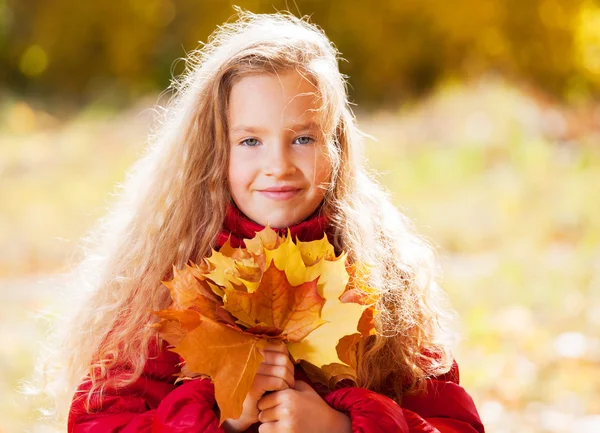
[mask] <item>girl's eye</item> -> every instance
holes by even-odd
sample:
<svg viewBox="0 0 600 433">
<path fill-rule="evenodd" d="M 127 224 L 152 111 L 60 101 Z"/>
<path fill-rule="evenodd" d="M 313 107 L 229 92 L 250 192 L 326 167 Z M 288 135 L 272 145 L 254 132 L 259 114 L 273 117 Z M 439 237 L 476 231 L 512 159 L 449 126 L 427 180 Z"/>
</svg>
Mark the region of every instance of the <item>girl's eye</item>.
<svg viewBox="0 0 600 433">
<path fill-rule="evenodd" d="M 298 137 L 295 142 L 299 142 L 297 143 L 303 145 L 309 144 L 314 141 L 313 138 L 306 136 L 300 136 L 302 137 Z"/>
<path fill-rule="evenodd" d="M 257 139 L 253 138 L 249 138 L 242 141 L 241 144 L 245 144 L 247 146 L 253 147 L 257 145 L 259 143 Z"/>
</svg>

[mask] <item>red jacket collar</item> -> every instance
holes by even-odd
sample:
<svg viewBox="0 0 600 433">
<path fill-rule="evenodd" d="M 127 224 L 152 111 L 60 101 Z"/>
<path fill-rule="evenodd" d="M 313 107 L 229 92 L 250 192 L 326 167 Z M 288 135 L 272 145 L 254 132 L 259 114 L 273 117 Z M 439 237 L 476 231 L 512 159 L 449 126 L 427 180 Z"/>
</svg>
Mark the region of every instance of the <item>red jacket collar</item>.
<svg viewBox="0 0 600 433">
<path fill-rule="evenodd" d="M 263 230 L 263 226 L 251 220 L 240 211 L 234 204 L 229 204 L 222 229 L 217 238 L 217 246 L 221 246 L 230 238 L 231 245 L 235 248 L 243 246 L 243 239 L 250 239 L 254 237 L 256 232 Z M 293 238 L 306 242 L 321 239 L 324 233 L 329 231 L 327 216 L 322 213 L 320 207 L 310 216 L 305 220 L 288 228 Z M 287 234 L 287 228 L 275 229 L 281 235 Z M 331 239 L 331 233 L 328 233 L 328 237 Z"/>
</svg>

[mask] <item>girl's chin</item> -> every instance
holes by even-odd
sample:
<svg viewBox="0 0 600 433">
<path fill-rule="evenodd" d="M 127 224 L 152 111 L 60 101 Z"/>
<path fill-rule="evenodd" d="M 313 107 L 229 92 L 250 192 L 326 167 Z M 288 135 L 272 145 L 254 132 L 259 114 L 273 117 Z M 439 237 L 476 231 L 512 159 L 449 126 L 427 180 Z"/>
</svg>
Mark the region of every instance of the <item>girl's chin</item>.
<svg viewBox="0 0 600 433">
<path fill-rule="evenodd" d="M 279 200 L 255 200 L 251 202 L 246 202 L 247 206 L 238 206 L 246 216 L 260 225 L 278 229 L 290 227 L 303 221 L 310 217 L 322 203 L 323 198 L 319 197 L 317 201 L 315 196 L 312 200 L 303 195 L 301 199 Z"/>
<path fill-rule="evenodd" d="M 273 218 L 269 220 L 265 219 L 261 221 L 257 221 L 263 226 L 267 226 L 267 224 L 270 228 L 277 229 L 284 229 L 292 226 L 303 220 L 299 220 L 291 218 Z"/>
<path fill-rule="evenodd" d="M 275 229 L 280 229 L 289 227 L 301 222 L 308 217 L 312 213 L 307 213 L 306 215 L 297 213 L 297 209 L 293 209 L 288 212 L 273 212 L 266 216 L 263 212 L 258 218 L 252 218 L 254 221 L 263 226 L 268 226 Z"/>
</svg>

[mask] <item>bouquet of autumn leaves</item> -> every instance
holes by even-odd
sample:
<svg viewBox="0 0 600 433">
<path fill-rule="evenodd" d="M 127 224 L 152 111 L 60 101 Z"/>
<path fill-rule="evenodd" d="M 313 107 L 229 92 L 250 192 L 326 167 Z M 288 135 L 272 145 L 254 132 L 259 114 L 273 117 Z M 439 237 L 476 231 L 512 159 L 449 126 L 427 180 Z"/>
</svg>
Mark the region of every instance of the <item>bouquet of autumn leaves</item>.
<svg viewBox="0 0 600 433">
<path fill-rule="evenodd" d="M 214 383 L 216 401 L 220 409 L 221 422 L 228 418 L 238 419 L 241 414 L 243 402 L 250 389 L 263 357 L 259 350 L 269 341 L 284 341 L 294 361 L 301 364 L 310 379 L 333 387 L 341 379 L 356 379 L 356 364 L 355 347 L 361 337 L 373 334 L 374 292 L 364 284 L 365 266 L 347 266 L 345 252 L 336 257 L 334 249 L 325 236 L 320 240 L 309 242 L 293 241 L 290 233 L 284 238 L 268 227 L 245 242 L 246 248 L 233 248 L 228 241 L 217 251 L 200 263 L 188 265 L 182 270 L 174 270 L 174 279 L 163 283 L 169 288 L 173 303 L 168 309 L 153 312 L 162 319 L 156 326 L 159 333 L 185 361 L 178 380 L 209 376 Z"/>
</svg>

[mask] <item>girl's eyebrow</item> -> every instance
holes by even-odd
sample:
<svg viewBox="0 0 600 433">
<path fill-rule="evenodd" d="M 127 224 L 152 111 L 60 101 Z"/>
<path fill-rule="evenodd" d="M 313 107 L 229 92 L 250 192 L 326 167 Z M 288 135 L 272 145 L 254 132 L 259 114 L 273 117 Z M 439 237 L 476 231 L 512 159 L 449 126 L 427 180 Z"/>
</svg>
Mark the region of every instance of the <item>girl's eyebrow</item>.
<svg viewBox="0 0 600 433">
<path fill-rule="evenodd" d="M 231 128 L 230 133 L 232 134 L 244 132 L 245 133 L 257 133 L 255 134 L 268 131 L 263 128 L 253 126 L 241 125 L 237 125 Z M 311 130 L 318 129 L 318 124 L 314 121 L 308 121 L 308 122 L 292 124 L 289 128 L 285 128 L 293 131 L 306 130 Z"/>
<path fill-rule="evenodd" d="M 294 131 L 301 130 L 313 130 L 318 129 L 318 123 L 314 121 L 310 120 L 312 121 L 306 121 L 308 122 L 293 124 L 291 127 L 287 128 Z"/>
<path fill-rule="evenodd" d="M 233 133 L 246 132 L 253 133 L 257 133 L 264 132 L 267 130 L 262 128 L 251 126 L 239 125 L 232 128 L 231 128 L 230 132 Z"/>
</svg>

